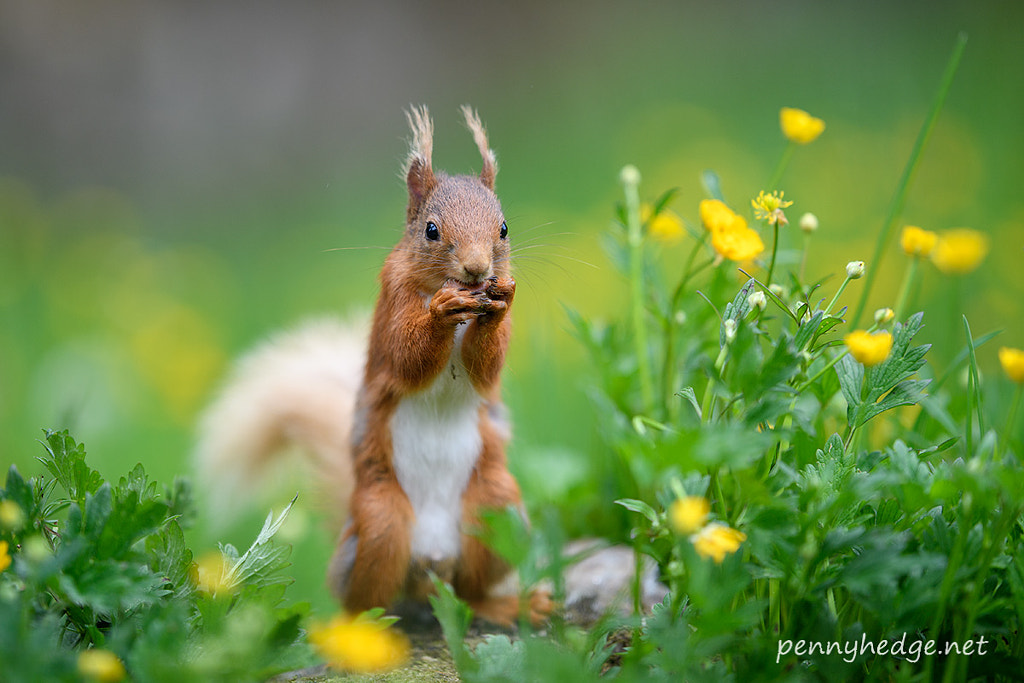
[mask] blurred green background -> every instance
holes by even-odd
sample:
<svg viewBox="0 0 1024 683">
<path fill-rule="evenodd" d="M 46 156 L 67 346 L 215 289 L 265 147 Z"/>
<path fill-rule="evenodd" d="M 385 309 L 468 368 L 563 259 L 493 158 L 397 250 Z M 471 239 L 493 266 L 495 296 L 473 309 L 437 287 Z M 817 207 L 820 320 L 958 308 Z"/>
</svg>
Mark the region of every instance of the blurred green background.
<svg viewBox="0 0 1024 683">
<path fill-rule="evenodd" d="M 780 106 L 798 106 L 827 121 L 825 134 L 795 155 L 781 186 L 795 203 L 789 216 L 812 210 L 821 219 L 807 266 L 812 279 L 841 271 L 847 260 L 867 259 L 958 31 L 970 35 L 965 56 L 909 197 L 904 220 L 934 230 L 967 225 L 990 234 L 992 250 L 981 269 L 955 281 L 927 268 L 918 301 L 927 310 L 925 341 L 963 337 L 951 301 L 961 301 L 976 335 L 1003 328 L 1002 344 L 1024 347 L 1024 193 L 1024 3 L 1016 2 L 569 2 L 172 2 L 0 0 L 0 461 L 33 472 L 42 428 L 71 428 L 105 476 L 118 476 L 139 460 L 160 481 L 188 473 L 196 419 L 234 356 L 273 331 L 314 315 L 370 310 L 375 299 L 377 269 L 401 230 L 406 192 L 398 172 L 408 143 L 403 109 L 415 102 L 428 104 L 436 120 L 435 165 L 456 173 L 477 170 L 480 160 L 458 117 L 458 104 L 470 103 L 479 109 L 502 167 L 497 181 L 518 256 L 516 330 L 504 388 L 517 427 L 510 457 L 531 505 L 572 501 L 579 533 L 608 506 L 595 475 L 606 456 L 587 397 L 587 360 L 568 332 L 563 305 L 596 316 L 624 303 L 623 283 L 599 248 L 619 196 L 618 170 L 628 162 L 641 168 L 646 198 L 680 187 L 673 209 L 694 224 L 703 168 L 717 170 L 728 202 L 742 211 L 767 181 L 785 144 L 777 125 Z M 331 543 L 310 501 L 291 526 L 297 582 L 291 594 L 330 609 L 320 576 Z M 202 516 L 193 535 L 202 548 L 221 538 L 243 545 L 255 536 L 258 513 L 224 531 Z M 893 245 L 868 310 L 892 304 L 906 263 Z M 689 252 L 685 243 L 664 249 L 667 268 Z M 998 373 L 993 346 L 979 358 L 983 372 Z M 948 360 L 955 346 L 945 342 L 933 354 Z"/>
</svg>

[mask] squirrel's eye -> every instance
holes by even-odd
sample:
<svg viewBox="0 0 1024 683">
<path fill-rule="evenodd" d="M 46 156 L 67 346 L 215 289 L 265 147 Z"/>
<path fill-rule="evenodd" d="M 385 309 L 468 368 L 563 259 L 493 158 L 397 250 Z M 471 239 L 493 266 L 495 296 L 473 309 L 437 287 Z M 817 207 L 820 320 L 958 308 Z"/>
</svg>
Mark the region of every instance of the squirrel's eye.
<svg viewBox="0 0 1024 683">
<path fill-rule="evenodd" d="M 500 239 L 506 239 L 508 232 L 508 228 L 507 224 L 504 220 L 501 225 L 500 232 Z"/>
<path fill-rule="evenodd" d="M 433 221 L 429 221 L 426 223 L 425 236 L 428 240 L 435 241 L 440 238 L 440 234 L 438 226 Z"/>
</svg>

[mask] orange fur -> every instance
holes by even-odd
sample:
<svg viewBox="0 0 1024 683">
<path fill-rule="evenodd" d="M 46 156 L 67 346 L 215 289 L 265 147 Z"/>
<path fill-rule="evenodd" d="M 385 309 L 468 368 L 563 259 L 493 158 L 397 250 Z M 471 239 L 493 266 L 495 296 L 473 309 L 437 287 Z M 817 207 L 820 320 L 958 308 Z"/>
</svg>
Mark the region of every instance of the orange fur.
<svg viewBox="0 0 1024 683">
<path fill-rule="evenodd" d="M 408 114 L 414 137 L 406 168 L 409 199 L 405 234 L 384 263 L 380 276 L 381 289 L 373 320 L 353 446 L 355 489 L 350 502 L 350 522 L 340 541 L 328 578 L 347 609 L 355 611 L 377 606 L 388 607 L 403 590 L 417 594 L 424 569 L 431 569 L 452 583 L 457 593 L 473 603 L 486 618 L 512 624 L 519 609 L 517 597 L 491 597 L 490 590 L 508 574 L 509 568 L 469 532 L 479 525 L 482 509 L 521 505 L 520 491 L 506 464 L 503 432 L 492 415 L 499 400 L 500 375 L 510 338 L 510 312 L 516 287 L 509 268 L 509 244 L 503 233 L 504 218 L 493 190 L 496 163 L 477 115 L 466 107 L 463 112 L 485 163 L 480 177 L 452 176 L 432 170 L 432 124 L 424 107 Z M 460 553 L 454 559 L 436 562 L 411 557 L 410 546 L 415 513 L 395 471 L 391 423 L 401 401 L 430 387 L 451 364 L 459 326 L 464 326 L 459 357 L 475 392 L 483 399 L 477 414 L 481 449 L 462 496 Z"/>
</svg>

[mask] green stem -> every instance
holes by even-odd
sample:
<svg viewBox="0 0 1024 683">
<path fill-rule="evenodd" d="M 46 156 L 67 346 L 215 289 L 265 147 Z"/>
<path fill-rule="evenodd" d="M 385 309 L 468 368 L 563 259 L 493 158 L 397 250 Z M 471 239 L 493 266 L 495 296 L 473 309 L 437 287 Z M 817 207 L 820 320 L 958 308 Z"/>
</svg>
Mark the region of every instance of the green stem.
<svg viewBox="0 0 1024 683">
<path fill-rule="evenodd" d="M 664 382 L 663 391 L 663 398 L 665 407 L 670 420 L 675 417 L 678 403 L 671 400 L 675 385 L 675 358 L 676 348 L 675 341 L 677 324 L 675 318 L 676 313 L 690 279 L 694 275 L 713 263 L 711 259 L 694 269 L 693 265 L 697 255 L 706 242 L 706 233 L 695 244 L 689 255 L 679 282 L 675 289 L 671 298 L 665 325 L 666 329 L 665 350 L 663 361 Z"/>
<path fill-rule="evenodd" d="M 874 254 L 868 264 L 864 288 L 851 324 L 856 327 L 863 313 L 881 265 L 883 256 L 893 228 L 900 217 L 913 179 L 923 152 L 950 89 L 961 59 L 967 40 L 966 33 L 960 33 L 943 75 L 940 86 L 927 117 L 919 133 L 906 166 L 900 179 L 881 232 L 876 242 Z"/>
<path fill-rule="evenodd" d="M 824 312 L 826 316 L 831 312 L 834 306 L 852 279 L 848 274 L 836 292 L 834 296 L 826 308 Z"/>
<path fill-rule="evenodd" d="M 966 444 L 968 458 L 971 454 L 972 428 L 972 405 L 977 412 L 979 435 L 984 439 L 985 428 L 982 401 L 980 391 L 980 385 L 973 337 L 966 316 L 962 316 L 963 324 L 969 352 L 968 358 L 969 364 L 969 382 Z"/>
<path fill-rule="evenodd" d="M 779 237 L 779 224 L 776 220 L 774 224 L 774 234 L 771 258 L 766 280 L 766 284 L 771 285 L 777 256 Z"/>
<path fill-rule="evenodd" d="M 624 188 L 628 242 L 630 257 L 630 278 L 634 351 L 637 361 L 643 413 L 649 414 L 653 412 L 654 394 L 651 376 L 644 303 L 644 262 L 642 224 L 640 218 L 640 205 L 638 189 L 640 181 L 640 174 L 634 166 L 626 166 L 620 176 Z"/>
<path fill-rule="evenodd" d="M 768 192 L 774 191 L 777 187 L 788 165 L 797 145 L 797 144 L 791 141 L 784 150 L 774 171 L 768 186 Z"/>
<path fill-rule="evenodd" d="M 1024 384 L 1018 384 L 1015 393 L 1008 415 L 1007 421 L 997 449 L 997 454 L 1001 455 L 1010 442 L 1018 411 L 1024 392 Z"/>
<path fill-rule="evenodd" d="M 921 258 L 915 255 L 911 257 L 900 290 L 894 312 L 894 321 L 902 321 L 910 298 L 910 294 L 917 279 Z"/>
<path fill-rule="evenodd" d="M 802 284 L 805 276 L 805 270 L 811 235 L 807 232 L 805 232 L 803 238 L 803 246 L 799 271 L 799 279 Z"/>
</svg>

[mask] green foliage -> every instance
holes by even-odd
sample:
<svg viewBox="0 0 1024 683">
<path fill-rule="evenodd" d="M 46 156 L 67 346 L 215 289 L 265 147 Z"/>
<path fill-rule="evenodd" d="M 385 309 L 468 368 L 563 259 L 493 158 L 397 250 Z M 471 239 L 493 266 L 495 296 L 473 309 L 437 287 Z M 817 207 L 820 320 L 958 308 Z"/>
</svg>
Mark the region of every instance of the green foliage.
<svg viewBox="0 0 1024 683">
<path fill-rule="evenodd" d="M 79 652 L 91 648 L 110 650 L 121 659 L 132 681 L 257 680 L 309 658 L 299 638 L 299 624 L 304 607 L 282 607 L 288 549 L 271 541 L 287 512 L 269 518 L 254 544 L 241 556 L 227 545 L 223 550 L 231 588 L 218 592 L 196 583 L 194 554 L 186 545 L 183 528 L 192 514 L 188 484 L 180 480 L 165 488 L 149 480 L 141 464 L 112 484 L 87 465 L 85 449 L 66 432 L 47 432 L 42 465 L 53 478 L 24 478 L 14 466 L 8 472 L 0 503 L 17 512 L 18 524 L 0 525 L 0 541 L 6 542 L 12 565 L 0 574 L 0 651 L 5 681 L 80 680 L 75 663 Z"/>
<path fill-rule="evenodd" d="M 800 270 L 783 271 L 804 256 L 769 244 L 771 263 L 783 266 L 761 281 L 742 270 L 739 282 L 700 233 L 684 261 L 663 262 L 650 225 L 676 194 L 668 193 L 651 202 L 646 224 L 639 222 L 636 173 L 623 174 L 626 198 L 607 244 L 611 260 L 629 281 L 630 307 L 599 322 L 570 311 L 569 320 L 596 367 L 594 396 L 603 438 L 616 461 L 615 476 L 602 487 L 623 517 L 623 537 L 641 557 L 654 559 L 670 592 L 651 614 L 613 615 L 584 636 L 555 622 L 548 638 L 529 635 L 519 643 L 493 638 L 471 650 L 464 645 L 454 597 L 443 588 L 435 605 L 459 667 L 469 681 L 588 679 L 601 673 L 617 680 L 1019 680 L 1024 654 L 1024 482 L 1015 419 L 1022 386 L 1011 403 L 999 377 L 984 379 L 978 371 L 978 349 L 996 333 L 974 337 L 963 316 L 964 347 L 955 339 L 943 356 L 955 359 L 949 368 L 929 364 L 930 345 L 916 342 L 925 322 L 922 312 L 894 322 L 885 314 L 867 331 L 891 334 L 891 350 L 883 361 L 868 367 L 853 357 L 842 336 L 853 331 L 842 296 L 858 278 L 850 275 L 831 293 L 823 283 L 804 283 Z M 532 533 L 506 525 L 493 528 L 495 545 L 528 576 L 537 576 L 537 557 L 507 545 L 540 543 L 550 529 Z M 706 173 L 707 195 L 721 200 L 724 185 L 714 173 Z M 878 239 L 882 244 L 898 217 L 894 212 Z M 964 374 L 965 392 L 948 379 Z M 906 288 L 895 308 L 908 306 Z M 896 196 L 906 195 L 907 175 Z"/>
</svg>

